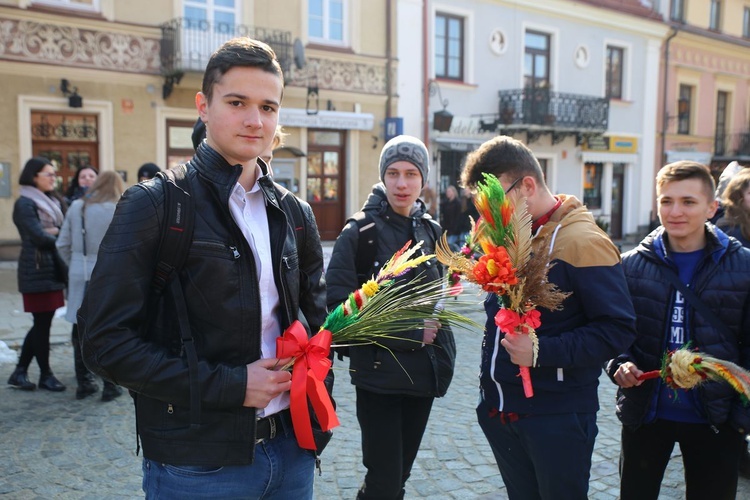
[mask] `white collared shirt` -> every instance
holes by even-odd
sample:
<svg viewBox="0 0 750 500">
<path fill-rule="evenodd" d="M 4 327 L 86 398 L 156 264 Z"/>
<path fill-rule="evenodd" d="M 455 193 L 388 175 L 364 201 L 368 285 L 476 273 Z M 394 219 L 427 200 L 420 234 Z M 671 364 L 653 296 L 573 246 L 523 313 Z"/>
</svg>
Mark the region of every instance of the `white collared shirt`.
<svg viewBox="0 0 750 500">
<path fill-rule="evenodd" d="M 247 193 L 239 182 L 235 186 L 229 199 L 229 208 L 235 222 L 241 230 L 253 253 L 259 284 L 261 311 L 261 326 L 262 330 L 261 343 L 261 358 L 276 358 L 276 339 L 281 335 L 281 327 L 278 315 L 280 300 L 273 274 L 270 235 L 266 207 L 266 201 L 257 180 L 264 174 L 256 163 L 256 182 Z M 258 417 L 274 414 L 289 406 L 289 393 L 285 392 L 273 399 L 265 409 L 258 409 Z"/>
</svg>

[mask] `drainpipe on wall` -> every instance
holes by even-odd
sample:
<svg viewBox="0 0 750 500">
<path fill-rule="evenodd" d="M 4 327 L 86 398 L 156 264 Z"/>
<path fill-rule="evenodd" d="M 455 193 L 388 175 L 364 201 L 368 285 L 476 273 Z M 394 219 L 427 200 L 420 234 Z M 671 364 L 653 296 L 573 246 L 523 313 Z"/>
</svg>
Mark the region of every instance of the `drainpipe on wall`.
<svg viewBox="0 0 750 500">
<path fill-rule="evenodd" d="M 429 55 L 428 46 L 428 0 L 423 0 L 422 19 L 422 60 L 423 64 L 422 68 L 423 76 L 423 141 L 429 150 L 429 92 L 428 59 Z"/>
<path fill-rule="evenodd" d="M 392 115 L 392 111 L 393 81 L 392 58 L 393 60 L 392 49 L 392 0 L 387 0 L 386 5 L 386 65 L 387 63 L 385 79 L 386 77 L 386 89 L 387 95 L 385 113 L 385 118 L 390 118 Z"/>
<path fill-rule="evenodd" d="M 680 28 L 672 28 L 672 32 L 665 41 L 664 66 L 664 74 L 662 94 L 663 105 L 663 109 L 661 137 L 661 155 L 662 159 L 661 166 L 666 165 L 666 157 L 667 157 L 665 149 L 667 128 L 669 119 L 667 98 L 668 84 L 669 60 L 669 49 L 671 40 L 678 34 Z"/>
</svg>

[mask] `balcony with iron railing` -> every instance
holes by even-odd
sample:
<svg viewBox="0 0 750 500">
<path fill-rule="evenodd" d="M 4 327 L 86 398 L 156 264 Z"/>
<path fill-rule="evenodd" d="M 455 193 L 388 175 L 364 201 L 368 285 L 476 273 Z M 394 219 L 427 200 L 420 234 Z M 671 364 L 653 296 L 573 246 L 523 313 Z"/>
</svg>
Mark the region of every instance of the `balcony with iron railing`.
<svg viewBox="0 0 750 500">
<path fill-rule="evenodd" d="M 546 88 L 525 88 L 527 89 L 499 90 L 499 113 L 490 115 L 486 114 L 479 115 L 481 130 L 489 132 L 501 132 L 506 133 L 525 132 L 530 135 L 553 134 L 553 142 L 558 142 L 567 136 L 598 135 L 603 134 L 608 129 L 609 107 L 609 99 L 597 97 L 551 91 Z"/>
<path fill-rule="evenodd" d="M 165 78 L 164 95 L 165 99 L 171 92 L 173 85 L 177 84 L 186 72 L 203 72 L 212 53 L 228 40 L 241 36 L 247 36 L 264 42 L 271 46 L 275 52 L 284 73 L 288 73 L 292 60 L 292 34 L 288 31 L 251 26 L 182 18 L 176 18 L 160 26 L 162 32 L 161 49 L 160 53 L 162 73 Z"/>
<path fill-rule="evenodd" d="M 714 158 L 736 159 L 743 158 L 750 158 L 750 130 L 738 133 L 731 133 L 717 132 L 714 138 Z"/>
</svg>

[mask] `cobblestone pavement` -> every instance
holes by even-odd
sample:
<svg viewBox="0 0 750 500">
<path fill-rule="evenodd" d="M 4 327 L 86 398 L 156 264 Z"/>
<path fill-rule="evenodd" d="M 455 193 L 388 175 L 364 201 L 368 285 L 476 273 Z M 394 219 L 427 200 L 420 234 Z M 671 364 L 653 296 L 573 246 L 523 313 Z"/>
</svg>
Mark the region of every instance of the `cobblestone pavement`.
<svg viewBox="0 0 750 500">
<path fill-rule="evenodd" d="M 61 393 L 43 391 L 23 392 L 11 389 L 5 383 L 13 368 L 9 362 L 0 365 L 0 496 L 12 499 L 113 499 L 142 497 L 140 458 L 135 456 L 136 444 L 132 403 L 127 395 L 109 403 L 101 403 L 96 395 L 82 401 L 76 401 L 72 351 L 69 342 L 70 325 L 61 318 L 55 318 L 53 326 L 52 368 L 69 390 Z M 500 499 L 508 498 L 491 452 L 476 421 L 477 379 L 481 338 L 479 332 L 457 332 L 458 359 L 456 375 L 446 397 L 436 400 L 422 445 L 406 490 L 406 498 L 459 499 Z M 323 456 L 322 475 L 315 478 L 315 499 L 353 499 L 364 475 L 359 446 L 360 437 L 355 414 L 354 393 L 344 366 L 336 366 L 337 384 L 334 391 L 341 423 Z M 601 410 L 598 416 L 599 431 L 594 452 L 589 495 L 592 499 L 617 499 L 618 489 L 619 424 L 613 414 L 614 387 L 603 375 L 600 387 Z M 0 339 L 16 348 L 30 325 L 30 315 L 22 313 L 20 296 L 15 292 L 15 266 L 0 262 Z M 667 470 L 660 499 L 685 498 L 680 455 L 677 449 Z M 451 301 L 449 305 L 482 322 L 483 315 L 478 295 L 465 294 L 461 302 Z M 737 498 L 750 498 L 750 481 L 741 479 Z M 33 381 L 38 377 L 38 368 L 33 364 L 29 372 Z"/>
</svg>

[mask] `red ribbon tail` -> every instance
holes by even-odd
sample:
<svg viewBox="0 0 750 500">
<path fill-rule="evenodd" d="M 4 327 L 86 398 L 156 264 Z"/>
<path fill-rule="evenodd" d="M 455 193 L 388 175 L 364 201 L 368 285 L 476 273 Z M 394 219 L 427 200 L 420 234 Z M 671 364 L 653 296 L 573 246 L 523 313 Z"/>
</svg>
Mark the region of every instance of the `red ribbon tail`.
<svg viewBox="0 0 750 500">
<path fill-rule="evenodd" d="M 532 384 L 529 367 L 524 366 L 520 366 L 519 369 L 524 391 L 525 398 L 530 398 L 534 396 Z"/>
<path fill-rule="evenodd" d="M 313 377 L 308 377 L 308 395 L 314 411 L 322 430 L 327 431 L 332 429 L 340 425 L 340 423 L 333 407 L 333 404 L 324 383 Z"/>
<path fill-rule="evenodd" d="M 645 380 L 658 378 L 660 375 L 660 370 L 651 370 L 653 371 L 648 371 L 641 374 L 641 375 L 636 378 L 639 380 Z"/>
<path fill-rule="evenodd" d="M 307 404 L 306 385 L 305 380 L 307 376 L 307 364 L 303 358 L 298 358 L 294 365 L 292 376 L 292 387 L 290 393 L 290 408 L 293 426 L 296 438 L 298 443 L 301 448 L 312 450 L 316 449 L 310 420 L 309 409 Z"/>
</svg>

